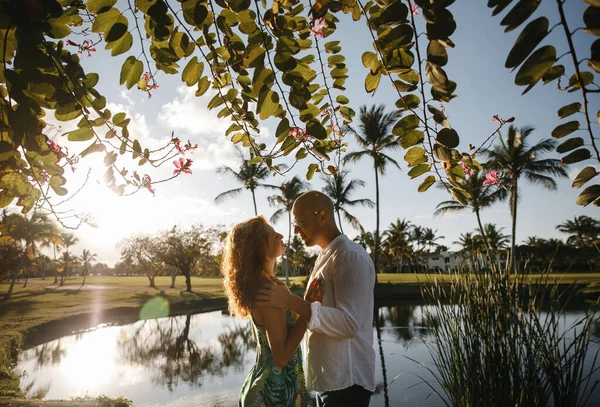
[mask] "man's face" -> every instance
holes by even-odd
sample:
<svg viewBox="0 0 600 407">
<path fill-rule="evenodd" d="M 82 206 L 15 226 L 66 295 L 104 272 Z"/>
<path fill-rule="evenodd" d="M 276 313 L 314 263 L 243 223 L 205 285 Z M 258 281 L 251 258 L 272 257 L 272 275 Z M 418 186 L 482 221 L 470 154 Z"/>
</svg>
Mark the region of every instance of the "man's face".
<svg viewBox="0 0 600 407">
<path fill-rule="evenodd" d="M 317 244 L 317 240 L 321 229 L 319 226 L 319 212 L 315 211 L 301 211 L 294 207 L 293 212 L 293 217 L 294 233 L 298 234 L 304 242 L 305 245 L 309 247 Z"/>
</svg>

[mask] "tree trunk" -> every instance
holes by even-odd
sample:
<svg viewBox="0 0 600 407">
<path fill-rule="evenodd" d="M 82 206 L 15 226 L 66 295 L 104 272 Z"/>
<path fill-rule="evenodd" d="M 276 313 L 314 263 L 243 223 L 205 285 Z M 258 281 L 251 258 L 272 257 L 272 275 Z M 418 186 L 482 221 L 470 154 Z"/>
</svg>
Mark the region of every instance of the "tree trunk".
<svg viewBox="0 0 600 407">
<path fill-rule="evenodd" d="M 480 231 L 482 239 L 483 239 L 484 246 L 486 250 L 487 256 L 490 260 L 492 258 L 491 255 L 491 251 L 481 220 L 479 210 L 475 210 L 475 212 Z"/>
<path fill-rule="evenodd" d="M 86 279 L 87 275 L 87 267 L 84 267 L 83 274 L 83 279 L 81 287 L 83 287 L 85 284 Z"/>
<path fill-rule="evenodd" d="M 516 247 L 516 234 L 517 214 L 518 186 L 518 182 L 515 178 L 515 183 L 511 194 L 511 198 L 512 206 L 511 204 L 512 226 L 511 248 L 510 257 L 510 266 L 509 273 L 514 275 L 516 272 L 516 255 L 515 251 Z"/>
<path fill-rule="evenodd" d="M 20 270 L 21 270 L 21 266 L 25 264 L 25 260 L 23 259 L 22 258 L 20 267 L 16 269 L 13 273 L 8 291 L 7 292 L 4 296 L 4 299 L 7 300 L 11 299 L 13 290 Z"/>
<path fill-rule="evenodd" d="M 286 247 L 284 270 L 286 286 L 287 284 L 289 287 L 289 252 L 291 244 L 291 213 L 292 212 L 288 211 L 288 243 Z"/>
<path fill-rule="evenodd" d="M 156 288 L 155 283 L 155 277 L 149 274 L 147 274 L 147 278 L 149 279 L 149 287 L 152 288 Z"/>
<path fill-rule="evenodd" d="M 378 279 L 377 275 L 379 271 L 378 265 L 379 249 L 379 228 L 380 216 L 379 193 L 379 188 L 378 171 L 375 165 L 375 171 L 376 193 L 376 227 L 374 239 L 374 260 L 375 276 L 376 284 L 378 283 Z"/>
<path fill-rule="evenodd" d="M 28 272 L 25 276 L 25 281 L 23 287 L 24 288 L 28 287 L 27 286 L 29 276 Z"/>
<path fill-rule="evenodd" d="M 337 212 L 338 220 L 339 225 L 341 233 L 343 234 L 344 233 L 342 225 L 342 222 L 340 214 L 340 210 L 339 209 L 335 212 Z"/>
<path fill-rule="evenodd" d="M 255 193 L 254 189 L 251 189 L 252 196 L 253 200 L 255 216 L 258 216 L 257 210 L 257 206 L 256 202 Z"/>
<path fill-rule="evenodd" d="M 169 288 L 175 288 L 175 284 L 177 275 L 178 274 L 174 273 L 171 276 L 172 282 Z"/>
<path fill-rule="evenodd" d="M 190 272 L 188 269 L 186 273 L 185 272 L 186 290 L 187 292 L 191 293 L 192 291 L 191 279 Z"/>
</svg>

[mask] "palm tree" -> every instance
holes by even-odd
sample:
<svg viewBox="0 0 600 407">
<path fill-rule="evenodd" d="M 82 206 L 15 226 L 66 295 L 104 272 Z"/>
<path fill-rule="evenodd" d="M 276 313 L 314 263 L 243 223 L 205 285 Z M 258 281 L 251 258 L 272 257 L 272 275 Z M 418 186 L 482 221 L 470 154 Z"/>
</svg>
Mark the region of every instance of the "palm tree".
<svg viewBox="0 0 600 407">
<path fill-rule="evenodd" d="M 392 257 L 398 261 L 402 267 L 405 259 L 409 260 L 412 264 L 413 258 L 412 254 L 413 250 L 409 242 L 410 238 L 410 230 L 412 226 L 411 222 L 405 219 L 397 219 L 395 223 L 391 223 L 388 229 L 383 234 L 384 240 L 382 244 L 387 251 L 392 255 Z M 398 267 L 396 271 L 398 273 Z"/>
<path fill-rule="evenodd" d="M 37 255 L 37 243 L 46 242 L 56 234 L 56 227 L 47 216 L 39 212 L 35 212 L 29 217 L 16 214 L 8 214 L 4 212 L 0 223 L 1 239 L 6 240 L 12 240 L 21 242 L 24 250 L 18 270 L 13 273 L 10 286 L 4 297 L 6 299 L 10 299 L 19 272 L 23 270 Z"/>
<path fill-rule="evenodd" d="M 86 249 L 84 249 L 81 257 L 81 261 L 83 269 L 83 279 L 81 287 L 83 287 L 85 283 L 86 277 L 88 274 L 89 267 L 90 267 L 92 262 L 96 261 L 97 256 L 98 255 Z"/>
<path fill-rule="evenodd" d="M 65 253 L 68 255 L 70 254 L 69 249 L 72 246 L 78 243 L 79 239 L 72 233 L 68 232 L 62 232 L 61 235 L 62 242 L 65 249 Z M 69 263 L 64 261 L 65 257 L 63 255 L 63 263 L 66 264 L 66 269 L 65 267 L 64 272 L 61 276 L 60 287 L 64 284 L 65 279 L 70 276 L 71 268 L 68 267 Z M 73 258 L 72 256 L 67 256 L 67 258 Z"/>
<path fill-rule="evenodd" d="M 305 181 L 296 176 L 288 181 L 283 182 L 279 188 L 282 194 L 268 197 L 268 201 L 271 206 L 276 206 L 280 207 L 271 217 L 271 222 L 276 223 L 283 216 L 287 213 L 288 219 L 288 238 L 286 247 L 285 266 L 285 271 L 286 284 L 289 284 L 289 252 L 291 244 L 292 225 L 291 214 L 294 201 L 304 192 L 309 189 L 309 184 Z"/>
<path fill-rule="evenodd" d="M 419 252 L 425 247 L 420 247 L 421 245 L 425 245 L 424 237 L 425 233 L 425 228 L 414 224 L 410 232 L 410 235 L 409 240 L 417 244 L 416 245 L 417 248 L 416 251 Z"/>
<path fill-rule="evenodd" d="M 567 244 L 582 248 L 586 247 L 595 242 L 600 234 L 600 222 L 588 216 L 583 215 L 578 217 L 574 217 L 573 221 L 568 220 L 556 226 L 556 229 L 563 233 L 571 235 L 567 239 Z"/>
<path fill-rule="evenodd" d="M 269 170 L 265 165 L 251 163 L 252 154 L 248 160 L 239 149 L 238 151 L 241 161 L 240 167 L 237 171 L 228 166 L 224 165 L 217 168 L 217 173 L 222 174 L 229 174 L 233 176 L 236 181 L 242 185 L 242 187 L 223 192 L 216 196 L 214 200 L 217 204 L 234 197 L 238 195 L 245 189 L 250 191 L 252 195 L 255 216 L 258 216 L 255 194 L 256 189 L 260 188 L 279 189 L 274 185 L 261 183 L 260 181 L 266 179 L 270 174 Z"/>
<path fill-rule="evenodd" d="M 61 288 L 63 286 L 68 274 L 73 267 L 79 265 L 79 258 L 75 256 L 71 255 L 70 251 L 64 251 L 62 256 L 59 260 L 59 266 L 58 270 L 61 274 L 60 283 Z"/>
<path fill-rule="evenodd" d="M 514 274 L 516 268 L 515 253 L 517 211 L 517 205 L 519 197 L 519 180 L 523 175 L 526 180 L 533 184 L 540 184 L 550 190 L 556 190 L 557 184 L 553 177 L 568 177 L 563 164 L 557 159 L 542 159 L 538 156 L 555 150 L 557 142 L 551 139 L 544 139 L 531 147 L 527 141 L 534 129 L 530 127 L 523 127 L 519 129 L 511 125 L 508 130 L 506 138 L 500 137 L 500 144 L 487 151 L 489 159 L 487 167 L 505 172 L 505 177 L 511 193 L 510 206 L 512 221 L 511 251 L 510 260 L 510 271 Z"/>
<path fill-rule="evenodd" d="M 378 254 L 380 242 L 379 230 L 380 220 L 379 183 L 379 174 L 384 175 L 387 165 L 390 164 L 400 168 L 397 162 L 384 152 L 394 150 L 400 147 L 396 136 L 390 133 L 392 127 L 400 116 L 399 112 L 384 113 L 384 105 L 373 106 L 369 109 L 363 105 L 360 109 L 360 123 L 358 131 L 348 126 L 348 131 L 354 135 L 359 146 L 362 150 L 349 153 L 344 159 L 345 163 L 352 162 L 356 162 L 365 157 L 369 157 L 373 160 L 373 164 L 375 172 L 375 180 L 376 198 L 375 202 L 376 210 L 376 226 L 374 238 L 374 254 L 373 259 L 377 278 L 378 266 Z"/>
<path fill-rule="evenodd" d="M 482 209 L 492 206 L 493 204 L 506 198 L 508 193 L 505 189 L 496 187 L 491 185 L 484 185 L 485 177 L 484 172 L 476 172 L 471 176 L 465 178 L 465 189 L 471 196 L 466 205 L 464 205 L 454 200 L 443 201 L 437 205 L 434 216 L 443 216 L 444 214 L 464 211 L 470 209 L 476 216 L 483 242 L 487 250 L 489 251 L 485 233 L 483 229 L 480 213 Z"/>
<path fill-rule="evenodd" d="M 423 237 L 423 241 L 425 246 L 427 246 L 431 251 L 432 247 L 437 246 L 436 240 L 443 239 L 446 237 L 442 236 L 436 236 L 437 230 L 434 231 L 432 228 L 424 228 Z"/>
<path fill-rule="evenodd" d="M 530 247 L 541 247 L 545 242 L 545 240 L 536 236 L 529 236 L 524 242 L 523 240 L 523 244 Z"/>
<path fill-rule="evenodd" d="M 371 256 L 373 256 L 374 248 L 374 236 L 372 232 L 368 232 L 363 229 L 361 229 L 361 233 L 359 236 L 355 237 L 354 241 L 364 248 L 366 250 L 370 252 Z"/>
<path fill-rule="evenodd" d="M 342 171 L 330 176 L 325 176 L 324 179 L 326 183 L 322 191 L 334 201 L 334 209 L 336 213 L 341 232 L 343 233 L 341 214 L 344 214 L 344 219 L 350 223 L 355 229 L 360 230 L 361 225 L 357 218 L 350 214 L 345 208 L 360 205 L 372 208 L 376 205 L 369 199 L 361 199 L 351 200 L 350 196 L 355 189 L 364 186 L 364 181 L 357 179 L 353 179 L 347 180 L 348 175 L 348 171 Z"/>
<path fill-rule="evenodd" d="M 484 225 L 484 232 L 487 238 L 490 249 L 493 254 L 497 253 L 502 250 L 506 249 L 507 246 L 510 240 L 509 236 L 502 233 L 503 228 L 498 228 L 496 224 L 489 223 Z"/>
<path fill-rule="evenodd" d="M 461 246 L 461 251 L 466 252 L 473 253 L 475 250 L 476 246 L 475 237 L 473 233 L 468 232 L 460 234 L 458 240 L 452 243 Z"/>
</svg>

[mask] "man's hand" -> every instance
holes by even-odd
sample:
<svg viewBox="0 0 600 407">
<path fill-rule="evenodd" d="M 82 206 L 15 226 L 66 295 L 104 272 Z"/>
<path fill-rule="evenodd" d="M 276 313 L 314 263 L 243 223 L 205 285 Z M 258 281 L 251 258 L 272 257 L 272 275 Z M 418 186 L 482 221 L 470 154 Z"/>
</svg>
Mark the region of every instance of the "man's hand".
<svg viewBox="0 0 600 407">
<path fill-rule="evenodd" d="M 323 292 L 323 283 L 322 279 L 316 278 L 311 281 L 310 286 L 305 294 L 304 299 L 309 302 L 322 302 Z"/>
<path fill-rule="evenodd" d="M 258 305 L 277 308 L 289 308 L 289 300 L 292 295 L 286 285 L 277 278 L 273 278 L 271 282 L 260 287 L 256 299 Z"/>
</svg>

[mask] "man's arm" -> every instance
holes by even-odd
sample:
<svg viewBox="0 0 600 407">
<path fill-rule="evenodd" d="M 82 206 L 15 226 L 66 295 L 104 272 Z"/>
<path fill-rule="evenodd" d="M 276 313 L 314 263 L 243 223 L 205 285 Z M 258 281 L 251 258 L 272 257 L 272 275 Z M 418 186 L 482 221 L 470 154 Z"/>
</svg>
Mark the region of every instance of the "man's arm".
<svg viewBox="0 0 600 407">
<path fill-rule="evenodd" d="M 373 296 L 374 282 L 374 271 L 372 263 L 358 253 L 350 252 L 341 255 L 337 260 L 335 265 L 334 288 L 336 303 L 336 307 L 327 307 L 315 302 L 311 307 L 312 314 L 307 328 L 312 331 L 322 333 L 333 337 L 352 338 L 356 336 L 360 326 L 373 310 L 366 306 L 367 300 Z"/>
</svg>

